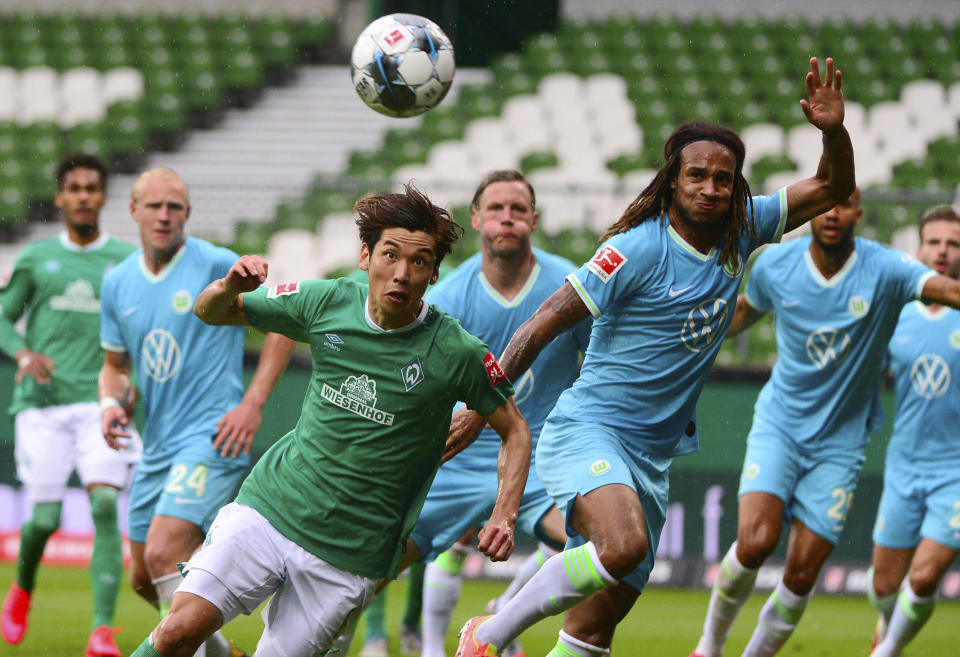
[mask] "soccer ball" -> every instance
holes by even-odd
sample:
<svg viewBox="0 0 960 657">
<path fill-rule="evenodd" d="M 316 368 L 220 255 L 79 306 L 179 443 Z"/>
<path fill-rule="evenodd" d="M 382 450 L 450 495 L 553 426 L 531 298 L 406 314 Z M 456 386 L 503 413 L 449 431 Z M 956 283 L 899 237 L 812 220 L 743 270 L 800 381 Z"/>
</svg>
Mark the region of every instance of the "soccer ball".
<svg viewBox="0 0 960 657">
<path fill-rule="evenodd" d="M 442 100 L 451 86 L 455 68 L 453 47 L 449 39 L 437 25 L 428 19 L 412 14 L 397 13 L 379 18 L 366 27 L 359 36 L 352 50 L 351 67 L 353 85 L 361 99 L 370 107 L 378 112 L 394 117 L 411 117 L 424 113 Z"/>
</svg>

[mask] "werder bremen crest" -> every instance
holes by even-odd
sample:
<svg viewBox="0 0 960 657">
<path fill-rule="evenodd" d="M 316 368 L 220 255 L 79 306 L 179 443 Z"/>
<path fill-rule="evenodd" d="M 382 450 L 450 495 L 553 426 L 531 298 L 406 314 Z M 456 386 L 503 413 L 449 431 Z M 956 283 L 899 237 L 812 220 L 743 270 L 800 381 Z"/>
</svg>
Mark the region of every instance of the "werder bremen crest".
<svg viewBox="0 0 960 657">
<path fill-rule="evenodd" d="M 392 426 L 395 415 L 376 408 L 377 397 L 376 388 L 376 382 L 364 374 L 357 376 L 350 376 L 341 384 L 339 392 L 324 382 L 321 392 L 321 396 L 328 401 L 341 408 L 382 425 Z"/>
</svg>

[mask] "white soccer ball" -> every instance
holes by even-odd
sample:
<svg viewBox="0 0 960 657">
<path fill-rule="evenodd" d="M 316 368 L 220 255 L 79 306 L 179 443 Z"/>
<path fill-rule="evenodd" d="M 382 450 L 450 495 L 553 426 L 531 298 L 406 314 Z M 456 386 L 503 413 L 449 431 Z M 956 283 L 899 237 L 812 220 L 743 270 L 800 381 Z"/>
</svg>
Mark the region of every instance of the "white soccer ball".
<svg viewBox="0 0 960 657">
<path fill-rule="evenodd" d="M 394 117 L 409 117 L 421 114 L 438 104 L 446 95 L 451 85 L 455 70 L 453 45 L 442 30 L 430 20 L 413 14 L 396 13 L 376 19 L 361 32 L 353 48 L 351 56 L 351 71 L 353 84 L 360 98 L 375 111 Z"/>
</svg>

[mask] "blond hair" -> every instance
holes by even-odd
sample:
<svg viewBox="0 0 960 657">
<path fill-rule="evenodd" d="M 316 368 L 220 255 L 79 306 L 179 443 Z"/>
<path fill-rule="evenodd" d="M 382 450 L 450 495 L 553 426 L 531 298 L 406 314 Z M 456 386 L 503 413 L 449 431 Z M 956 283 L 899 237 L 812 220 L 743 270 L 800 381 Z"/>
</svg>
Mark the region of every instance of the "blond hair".
<svg viewBox="0 0 960 657">
<path fill-rule="evenodd" d="M 143 188 L 148 181 L 155 178 L 163 178 L 178 181 L 182 187 L 186 202 L 189 204 L 189 188 L 180 176 L 180 175 L 171 169 L 163 167 L 154 167 L 142 172 L 133 185 L 131 192 L 131 201 L 135 204 L 142 192 Z"/>
</svg>

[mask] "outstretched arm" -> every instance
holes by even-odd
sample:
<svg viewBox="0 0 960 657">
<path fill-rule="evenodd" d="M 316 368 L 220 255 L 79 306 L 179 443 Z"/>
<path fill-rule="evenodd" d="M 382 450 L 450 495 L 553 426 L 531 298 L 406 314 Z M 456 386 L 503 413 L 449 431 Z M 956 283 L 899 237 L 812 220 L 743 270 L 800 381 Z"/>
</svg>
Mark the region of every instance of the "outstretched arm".
<svg viewBox="0 0 960 657">
<path fill-rule="evenodd" d="M 569 282 L 565 282 L 563 286 L 551 295 L 538 309 L 533 316 L 517 329 L 499 360 L 502 370 L 511 381 L 518 381 L 543 349 L 556 337 L 589 315 L 589 310 Z M 473 411 L 463 410 L 454 415 L 443 458 L 444 463 L 470 445 L 476 438 L 483 426 L 483 418 Z"/>
<path fill-rule="evenodd" d="M 941 275 L 935 275 L 926 281 L 922 290 L 921 296 L 924 301 L 950 306 L 956 309 L 960 309 L 960 280 Z"/>
<path fill-rule="evenodd" d="M 532 444 L 530 430 L 511 396 L 506 404 L 500 406 L 490 415 L 485 418 L 501 437 L 501 445 L 498 457 L 498 489 L 497 498 L 489 520 L 479 534 L 478 549 L 494 561 L 507 560 L 514 550 L 514 531 L 528 474 Z"/>
<path fill-rule="evenodd" d="M 811 71 L 807 73 L 805 84 L 808 98 L 799 102 L 808 121 L 822 132 L 823 150 L 816 175 L 791 185 L 787 189 L 788 220 L 785 231 L 792 230 L 850 197 L 856 187 L 853 149 L 849 135 L 843 125 L 844 113 L 844 99 L 841 91 L 842 77 L 840 70 L 835 70 L 833 58 L 826 58 L 826 78 L 821 79 L 817 58 L 811 58 L 810 63 Z"/>
<path fill-rule="evenodd" d="M 255 289 L 266 280 L 268 265 L 262 257 L 254 255 L 245 255 L 232 265 L 226 276 L 209 284 L 198 296 L 194 306 L 194 313 L 205 323 L 215 325 L 250 325 L 243 310 L 241 294 Z"/>
<path fill-rule="evenodd" d="M 737 300 L 735 312 L 729 328 L 727 332 L 727 337 L 733 336 L 745 330 L 751 326 L 766 313 L 761 311 L 750 304 L 745 294 L 740 294 Z"/>
</svg>

